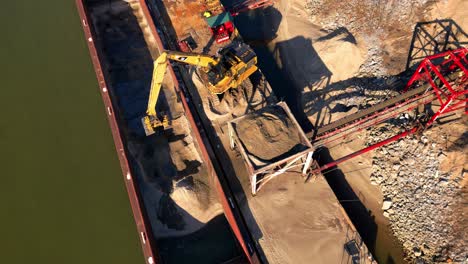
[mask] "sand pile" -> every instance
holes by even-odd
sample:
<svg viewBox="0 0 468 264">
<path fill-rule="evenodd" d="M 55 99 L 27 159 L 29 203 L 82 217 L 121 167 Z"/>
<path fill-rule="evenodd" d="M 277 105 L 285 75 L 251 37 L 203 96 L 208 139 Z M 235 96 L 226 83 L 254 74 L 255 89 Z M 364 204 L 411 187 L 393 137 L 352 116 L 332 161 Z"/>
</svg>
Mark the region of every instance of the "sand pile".
<svg viewBox="0 0 468 264">
<path fill-rule="evenodd" d="M 262 111 L 253 113 L 246 116 L 233 125 L 241 142 L 246 150 L 248 155 L 254 160 L 255 165 L 260 165 L 277 161 L 285 157 L 303 150 L 307 149 L 307 146 L 301 143 L 301 138 L 298 130 L 296 126 L 283 109 L 279 106 L 272 106 L 262 110 Z"/>
<path fill-rule="evenodd" d="M 271 88 L 262 75 L 255 73 L 248 79 L 243 82 L 239 87 L 227 90 L 224 94 L 220 95 L 211 94 L 201 80 L 200 76 L 194 68 L 193 66 L 190 71 L 191 73 L 191 78 L 199 93 L 193 95 L 194 97 L 198 97 L 202 103 L 204 112 L 211 121 L 215 121 L 222 123 L 232 119 L 274 103 L 277 101 L 275 95 L 271 93 Z"/>
<path fill-rule="evenodd" d="M 281 14 L 280 23 L 274 40 L 269 43 L 269 49 L 276 53 L 276 58 L 281 67 L 296 85 L 301 89 L 307 88 L 312 89 L 323 86 L 327 83 L 322 81 L 323 78 L 329 78 L 328 82 L 334 82 L 347 79 L 355 75 L 366 58 L 366 47 L 362 44 L 345 28 L 341 28 L 337 30 L 327 30 L 310 20 L 309 15 L 306 11 L 304 0 L 294 0 L 292 1 L 280 1 L 275 7 Z M 266 19 L 273 19 L 268 13 Z"/>
<path fill-rule="evenodd" d="M 185 235 L 199 230 L 206 223 L 223 212 L 221 204 L 217 200 L 217 195 L 211 186 L 211 182 L 192 139 L 190 135 L 180 134 L 172 134 L 168 136 L 157 135 L 140 140 L 130 140 L 128 148 L 136 165 L 139 169 L 138 181 L 147 212 L 152 223 L 153 230 L 158 237 L 176 236 Z M 180 132 L 181 128 L 176 120 L 173 127 Z"/>
<path fill-rule="evenodd" d="M 358 73 L 362 64 L 366 58 L 366 54 L 356 41 L 352 35 L 345 31 L 344 31 L 332 36 L 326 35 L 317 39 L 318 40 L 314 43 L 314 47 L 322 60 L 332 74 L 330 82 L 336 82 L 350 78 Z"/>
</svg>

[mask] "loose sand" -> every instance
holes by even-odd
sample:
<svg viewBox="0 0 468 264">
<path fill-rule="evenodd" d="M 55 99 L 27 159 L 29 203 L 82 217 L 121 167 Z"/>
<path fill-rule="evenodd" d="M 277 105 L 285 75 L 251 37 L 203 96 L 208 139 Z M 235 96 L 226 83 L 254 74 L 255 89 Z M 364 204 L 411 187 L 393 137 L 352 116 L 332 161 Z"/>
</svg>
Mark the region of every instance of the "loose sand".
<svg viewBox="0 0 468 264">
<path fill-rule="evenodd" d="M 144 204 L 155 238 L 187 235 L 200 229 L 217 216 L 222 214 L 223 210 L 201 157 L 199 148 L 192 135 L 190 126 L 185 116 L 184 110 L 174 91 L 171 78 L 167 73 L 156 110 L 166 109 L 171 121 L 171 128 L 164 134 L 157 134 L 149 137 L 137 136 L 138 130 L 142 130 L 140 119 L 145 114 L 153 66 L 152 62 L 160 53 L 138 1 L 116 1 L 111 3 L 98 6 L 93 9 L 94 21 L 98 34 L 106 45 L 105 53 L 111 82 L 110 88 L 117 97 L 112 99 L 119 104 L 119 111 L 128 127 L 123 130 L 127 143 L 129 160 L 133 169 L 132 172 L 138 183 Z"/>
<path fill-rule="evenodd" d="M 345 263 L 349 257 L 343 247 L 344 243 L 356 237 L 356 232 L 350 227 L 339 203 L 326 181 L 321 177 L 313 182 L 305 183 L 299 172 L 295 173 L 285 173 L 274 179 L 263 187 L 261 191 L 254 197 L 250 193 L 250 185 L 242 159 L 233 151 L 229 151 L 229 155 L 233 163 L 237 177 L 242 185 L 241 189 L 235 189 L 236 200 L 241 201 L 240 206 L 254 239 L 260 246 L 261 258 L 272 264 L 281 263 Z M 367 250 L 364 246 L 361 250 L 362 263 L 369 263 L 367 259 Z M 228 142 L 223 142 L 226 147 Z"/>
<path fill-rule="evenodd" d="M 270 164 L 302 151 L 308 148 L 303 142 L 300 134 L 295 123 L 287 115 L 283 108 L 277 105 L 264 108 L 260 111 L 249 114 L 243 117 L 232 125 L 237 134 L 242 144 L 254 165 L 258 168 L 263 165 Z"/>
</svg>

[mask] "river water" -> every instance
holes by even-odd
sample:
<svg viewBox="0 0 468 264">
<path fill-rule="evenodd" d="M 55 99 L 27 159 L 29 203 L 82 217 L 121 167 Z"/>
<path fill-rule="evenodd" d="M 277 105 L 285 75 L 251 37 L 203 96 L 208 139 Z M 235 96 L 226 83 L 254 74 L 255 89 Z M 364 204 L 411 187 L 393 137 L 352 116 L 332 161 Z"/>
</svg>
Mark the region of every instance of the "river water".
<svg viewBox="0 0 468 264">
<path fill-rule="evenodd" d="M 134 222 L 100 95 L 74 2 L 70 0 L 38 1 L 17 0 L 13 1 L 3 1 L 0 10 L 1 29 L 0 40 L 1 111 L 0 126 L 1 171 L 2 179 L 0 195 L 1 212 L 0 243 L 0 263 L 14 264 L 19 263 L 144 263 Z"/>
</svg>

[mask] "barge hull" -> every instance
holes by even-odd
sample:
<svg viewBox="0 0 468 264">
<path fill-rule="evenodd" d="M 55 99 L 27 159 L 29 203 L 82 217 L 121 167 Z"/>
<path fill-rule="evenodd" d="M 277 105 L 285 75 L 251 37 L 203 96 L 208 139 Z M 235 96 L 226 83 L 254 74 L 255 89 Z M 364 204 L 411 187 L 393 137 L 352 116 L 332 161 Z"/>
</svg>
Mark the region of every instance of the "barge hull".
<svg viewBox="0 0 468 264">
<path fill-rule="evenodd" d="M 133 214 L 146 263 L 151 264 L 156 263 L 157 253 L 153 244 L 154 238 L 147 222 L 143 207 L 138 198 L 139 192 L 135 181 L 130 170 L 129 162 L 126 155 L 122 138 L 114 112 L 114 110 L 102 69 L 95 43 L 93 42 L 93 38 L 90 27 L 89 19 L 86 12 L 83 0 L 75 0 L 76 4 L 84 32 L 99 86 L 100 93 L 106 110 L 109 124 L 118 156 L 119 161 Z"/>
<path fill-rule="evenodd" d="M 151 230 L 151 225 L 145 210 L 140 192 L 135 178 L 133 177 L 128 156 L 126 152 L 124 140 L 115 113 L 111 98 L 108 91 L 108 84 L 104 76 L 103 68 L 101 64 L 99 50 L 94 42 L 92 30 L 90 26 L 90 20 L 83 0 L 76 0 L 76 4 L 90 53 L 92 61 L 98 81 L 100 91 L 106 110 L 108 116 L 108 120 L 113 137 L 130 202 L 140 239 L 145 260 L 148 264 L 159 263 L 159 257 L 155 239 Z M 172 68 L 168 68 L 171 78 L 174 82 L 174 88 L 176 93 L 180 98 L 186 115 L 200 148 L 203 159 L 206 163 L 208 170 L 209 176 L 213 179 L 215 187 L 224 210 L 224 214 L 246 257 L 250 263 L 256 263 L 257 259 L 252 249 L 242 234 L 241 229 L 245 230 L 246 228 L 239 225 L 233 210 L 232 197 L 225 193 L 211 162 L 209 153 L 213 152 L 209 146 L 205 146 L 204 142 L 207 142 L 205 133 L 199 129 L 189 107 L 188 100 L 179 85 L 178 79 Z M 164 50 L 163 44 L 158 34 L 158 31 L 152 19 L 147 5 L 144 0 L 138 0 L 145 17 L 147 20 L 152 34 L 156 40 L 159 50 Z"/>
</svg>

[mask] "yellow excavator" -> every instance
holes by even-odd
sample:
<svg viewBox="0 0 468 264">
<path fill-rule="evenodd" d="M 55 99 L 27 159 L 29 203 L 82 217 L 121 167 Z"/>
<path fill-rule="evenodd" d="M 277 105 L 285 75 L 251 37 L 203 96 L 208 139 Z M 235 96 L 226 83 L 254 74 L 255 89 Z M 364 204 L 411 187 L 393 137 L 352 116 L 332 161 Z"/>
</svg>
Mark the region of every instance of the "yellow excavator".
<svg viewBox="0 0 468 264">
<path fill-rule="evenodd" d="M 164 115 L 162 121 L 158 117 L 155 109 L 161 87 L 167 67 L 168 60 L 196 66 L 200 69 L 199 73 L 202 81 L 212 94 L 221 94 L 231 88 L 237 88 L 245 80 L 257 70 L 257 58 L 255 53 L 247 44 L 235 42 L 230 45 L 218 51 L 218 56 L 212 56 L 203 54 L 179 52 L 175 51 L 164 51 L 154 62 L 154 66 L 151 87 L 146 116 L 142 118 L 142 123 L 147 136 L 154 134 L 158 128 L 166 128 L 170 125 L 167 115 Z"/>
</svg>

